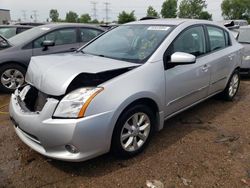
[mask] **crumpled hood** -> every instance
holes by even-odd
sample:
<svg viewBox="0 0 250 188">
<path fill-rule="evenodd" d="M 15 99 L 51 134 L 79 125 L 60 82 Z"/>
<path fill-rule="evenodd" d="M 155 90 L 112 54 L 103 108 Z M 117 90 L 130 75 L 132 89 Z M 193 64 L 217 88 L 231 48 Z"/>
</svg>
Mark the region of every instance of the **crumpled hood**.
<svg viewBox="0 0 250 188">
<path fill-rule="evenodd" d="M 75 77 L 82 73 L 89 73 L 93 74 L 103 72 L 119 69 L 138 66 L 138 64 L 121 61 L 102 57 L 85 54 L 76 53 L 74 54 L 65 54 L 42 56 L 32 57 L 27 71 L 26 78 L 26 82 L 32 85 L 44 93 L 55 96 L 59 96 L 65 94 L 68 87 L 72 81 Z"/>
</svg>

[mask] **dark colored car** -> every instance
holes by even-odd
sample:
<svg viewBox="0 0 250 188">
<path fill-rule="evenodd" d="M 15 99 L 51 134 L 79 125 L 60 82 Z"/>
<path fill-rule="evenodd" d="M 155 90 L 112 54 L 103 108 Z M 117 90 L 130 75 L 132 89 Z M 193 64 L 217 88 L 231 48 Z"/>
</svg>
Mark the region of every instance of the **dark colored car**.
<svg viewBox="0 0 250 188">
<path fill-rule="evenodd" d="M 27 31 L 13 37 L 8 40 L 3 39 L 0 43 L 0 90 L 7 92 L 12 92 L 18 87 L 24 84 L 24 79 L 27 67 L 29 63 L 32 56 L 36 56 L 60 53 L 73 52 L 77 49 L 97 36 L 106 30 L 102 28 L 84 24 L 72 24 L 64 23 L 62 24 L 52 24 L 35 27 Z"/>
<path fill-rule="evenodd" d="M 21 22 L 14 24 L 16 25 L 29 26 L 39 26 L 44 25 L 49 23 L 47 22 Z"/>
<path fill-rule="evenodd" d="M 8 39 L 20 33 L 22 33 L 22 32 L 30 29 L 34 27 L 33 26 L 21 25 L 0 25 L 0 35 L 1 35 L 6 38 Z"/>
</svg>

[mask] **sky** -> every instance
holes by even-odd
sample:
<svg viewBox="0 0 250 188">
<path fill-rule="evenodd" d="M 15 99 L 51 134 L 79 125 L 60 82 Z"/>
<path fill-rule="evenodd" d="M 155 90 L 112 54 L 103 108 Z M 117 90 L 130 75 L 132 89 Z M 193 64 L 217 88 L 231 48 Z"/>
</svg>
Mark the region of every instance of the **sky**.
<svg viewBox="0 0 250 188">
<path fill-rule="evenodd" d="M 119 13 L 124 10 L 127 11 L 131 11 L 135 10 L 135 14 L 138 19 L 145 16 L 147 8 L 150 5 L 154 7 L 159 13 L 164 0 L 0 0 L 0 9 L 7 9 L 11 10 L 11 16 L 12 20 L 16 20 L 20 19 L 24 22 L 24 11 L 26 15 L 26 21 L 32 21 L 31 16 L 36 11 L 38 21 L 46 21 L 47 18 L 49 18 L 49 9 L 57 9 L 61 18 L 65 19 L 66 12 L 70 11 L 74 11 L 79 15 L 87 13 L 93 16 L 93 4 L 90 2 L 96 2 L 97 15 L 98 20 L 103 20 L 106 18 L 105 9 L 105 2 L 109 2 L 108 9 L 109 9 L 108 13 L 109 21 L 117 20 Z M 220 5 L 223 0 L 207 0 L 207 10 L 213 14 L 213 20 L 217 21 L 222 20 Z M 34 19 L 33 15 L 32 18 Z"/>
</svg>

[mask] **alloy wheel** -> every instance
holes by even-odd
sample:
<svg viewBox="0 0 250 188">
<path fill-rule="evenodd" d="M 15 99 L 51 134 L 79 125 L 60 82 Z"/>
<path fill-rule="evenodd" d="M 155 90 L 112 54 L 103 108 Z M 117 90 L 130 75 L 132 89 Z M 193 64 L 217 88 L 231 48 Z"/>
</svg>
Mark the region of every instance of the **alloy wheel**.
<svg viewBox="0 0 250 188">
<path fill-rule="evenodd" d="M 12 89 L 13 90 L 23 85 L 24 83 L 24 77 L 23 73 L 16 69 L 8 69 L 6 70 L 5 70 L 1 76 L 1 82 L 3 86 L 9 89 Z"/>
<path fill-rule="evenodd" d="M 230 97 L 234 97 L 237 92 L 239 85 L 239 75 L 238 74 L 234 74 L 230 82 L 229 89 L 229 95 Z"/>
<path fill-rule="evenodd" d="M 147 114 L 140 112 L 141 113 L 136 113 L 127 120 L 122 129 L 122 130 L 120 138 L 121 144 L 124 150 L 129 151 L 127 152 L 132 152 L 136 151 L 141 148 L 146 141 L 149 135 L 151 127 L 151 124 L 150 119 Z"/>
</svg>

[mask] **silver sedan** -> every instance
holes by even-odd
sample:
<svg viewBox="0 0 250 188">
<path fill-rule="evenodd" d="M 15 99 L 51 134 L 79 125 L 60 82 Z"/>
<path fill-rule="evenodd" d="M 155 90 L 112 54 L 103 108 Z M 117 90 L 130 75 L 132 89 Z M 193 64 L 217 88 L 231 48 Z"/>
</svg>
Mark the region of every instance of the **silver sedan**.
<svg viewBox="0 0 250 188">
<path fill-rule="evenodd" d="M 154 131 L 163 129 L 164 121 L 189 108 L 215 95 L 219 95 L 226 100 L 233 100 L 238 90 L 240 82 L 239 71 L 242 60 L 242 47 L 234 38 L 227 29 L 212 22 L 199 20 L 165 19 L 155 19 L 135 22 L 117 27 L 90 42 L 75 53 L 35 57 L 31 59 L 26 78 L 27 85 L 17 89 L 11 97 L 9 112 L 14 124 L 14 129 L 21 140 L 30 147 L 41 154 L 53 158 L 68 161 L 83 161 L 111 151 L 119 157 L 132 157 L 143 151 L 148 144 Z"/>
</svg>

